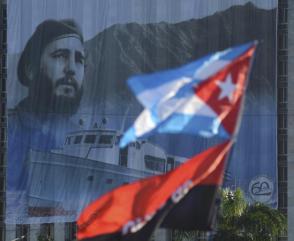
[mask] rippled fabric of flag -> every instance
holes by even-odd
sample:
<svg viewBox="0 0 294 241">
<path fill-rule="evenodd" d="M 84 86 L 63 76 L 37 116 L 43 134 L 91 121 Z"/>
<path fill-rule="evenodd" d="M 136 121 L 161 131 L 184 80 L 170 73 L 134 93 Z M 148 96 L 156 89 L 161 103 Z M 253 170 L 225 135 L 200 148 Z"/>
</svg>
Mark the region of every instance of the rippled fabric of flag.
<svg viewBox="0 0 294 241">
<path fill-rule="evenodd" d="M 169 70 L 152 74 L 136 76 L 129 79 L 128 84 L 140 102 L 145 108 L 134 124 L 125 134 L 120 144 L 122 148 L 138 138 L 145 138 L 151 134 L 157 133 L 179 133 L 194 134 L 209 137 L 216 135 L 227 138 L 231 136 L 233 132 L 237 118 L 242 97 L 246 87 L 246 78 L 248 71 L 250 59 L 253 53 L 255 44 L 250 43 L 244 45 L 218 52 L 176 69 Z"/>
<path fill-rule="evenodd" d="M 161 227 L 192 230 L 207 230 L 211 229 L 215 212 L 215 199 L 217 188 L 221 185 L 225 166 L 225 161 L 236 133 L 246 86 L 246 82 L 256 45 L 253 41 L 252 43 L 243 45 L 210 55 L 180 68 L 131 78 L 128 82 L 135 95 L 145 108 L 134 124 L 126 133 L 120 143 L 122 148 L 138 138 L 145 138 L 151 134 L 158 133 L 182 133 L 198 135 L 206 137 L 219 136 L 224 138 L 223 143 L 214 146 L 191 158 L 184 164 L 165 174 L 151 177 L 122 186 L 104 195 L 85 208 L 78 220 L 78 240 L 100 240 L 147 241 L 156 227 Z"/>
</svg>

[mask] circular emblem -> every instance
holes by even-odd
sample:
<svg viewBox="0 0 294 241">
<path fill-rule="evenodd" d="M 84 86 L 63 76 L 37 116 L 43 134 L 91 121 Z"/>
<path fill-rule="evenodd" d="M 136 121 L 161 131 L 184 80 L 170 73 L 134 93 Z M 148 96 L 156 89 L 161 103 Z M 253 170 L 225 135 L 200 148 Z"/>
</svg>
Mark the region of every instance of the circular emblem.
<svg viewBox="0 0 294 241">
<path fill-rule="evenodd" d="M 265 176 L 258 176 L 251 180 L 249 184 L 249 191 L 251 198 L 255 201 L 265 203 L 269 202 L 273 194 L 274 188 L 272 180 Z"/>
</svg>

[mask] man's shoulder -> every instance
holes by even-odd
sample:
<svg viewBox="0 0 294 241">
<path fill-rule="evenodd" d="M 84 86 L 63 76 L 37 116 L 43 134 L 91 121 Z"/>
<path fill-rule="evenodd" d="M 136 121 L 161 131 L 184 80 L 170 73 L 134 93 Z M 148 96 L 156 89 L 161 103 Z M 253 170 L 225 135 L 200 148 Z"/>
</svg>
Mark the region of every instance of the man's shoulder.
<svg viewBox="0 0 294 241">
<path fill-rule="evenodd" d="M 17 108 L 13 108 L 11 109 L 7 109 L 7 114 L 8 122 L 15 121 L 19 121 L 20 119 L 19 114 L 20 116 L 20 113 Z"/>
<path fill-rule="evenodd" d="M 28 102 L 26 98 L 22 100 L 18 103 L 18 104 L 11 108 L 9 108 L 7 109 L 7 113 L 8 117 L 12 116 L 11 117 L 19 115 L 21 112 L 25 110 L 25 106 L 27 106 L 27 102 Z"/>
<path fill-rule="evenodd" d="M 21 113 L 18 112 L 17 109 L 11 109 L 6 112 L 8 112 L 7 119 L 7 129 L 9 138 L 11 138 L 13 136 L 18 136 L 23 138 L 24 133 L 26 133 L 27 128 L 25 123 L 23 123 L 23 118 L 21 117 Z"/>
<path fill-rule="evenodd" d="M 8 127 L 9 129 L 14 128 L 12 129 L 21 128 L 29 128 L 35 125 L 35 123 L 33 115 L 28 112 L 23 108 L 24 102 L 25 101 L 21 101 L 20 103 L 13 108 L 8 109 L 7 111 L 8 123 Z"/>
</svg>

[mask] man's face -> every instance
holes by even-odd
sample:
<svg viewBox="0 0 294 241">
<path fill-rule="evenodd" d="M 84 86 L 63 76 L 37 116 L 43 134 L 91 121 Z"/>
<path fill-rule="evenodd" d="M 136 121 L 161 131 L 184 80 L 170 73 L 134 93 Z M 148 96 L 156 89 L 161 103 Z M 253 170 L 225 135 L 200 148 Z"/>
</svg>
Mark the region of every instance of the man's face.
<svg viewBox="0 0 294 241">
<path fill-rule="evenodd" d="M 64 38 L 58 39 L 48 44 L 42 53 L 40 65 L 40 76 L 41 85 L 46 88 L 43 88 L 43 96 L 40 98 L 44 98 L 51 102 L 46 104 L 51 104 L 54 111 L 61 112 L 63 111 L 68 112 L 72 112 L 76 110 L 81 98 L 82 90 L 82 85 L 84 77 L 84 62 L 85 58 L 84 49 L 81 41 L 75 37 L 68 37 Z"/>
</svg>

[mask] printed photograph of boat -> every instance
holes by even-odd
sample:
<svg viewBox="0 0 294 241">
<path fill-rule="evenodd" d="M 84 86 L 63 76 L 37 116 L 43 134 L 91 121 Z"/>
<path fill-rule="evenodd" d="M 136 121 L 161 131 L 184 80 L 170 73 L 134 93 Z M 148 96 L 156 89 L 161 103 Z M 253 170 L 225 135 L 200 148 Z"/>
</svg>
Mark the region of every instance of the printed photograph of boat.
<svg viewBox="0 0 294 241">
<path fill-rule="evenodd" d="M 29 216 L 33 217 L 56 216 L 75 216 L 90 202 L 113 188 L 129 183 L 135 180 L 153 175 L 164 173 L 170 170 L 184 162 L 185 158 L 172 156 L 168 156 L 163 149 L 147 141 L 138 141 L 130 144 L 124 149 L 119 149 L 119 141 L 121 137 L 121 133 L 116 130 L 96 128 L 96 129 L 77 131 L 69 133 L 65 138 L 64 146 L 60 149 L 54 149 L 49 152 L 45 152 L 34 150 L 29 151 L 27 158 L 29 173 L 29 177 L 27 193 L 28 211 Z"/>
</svg>

